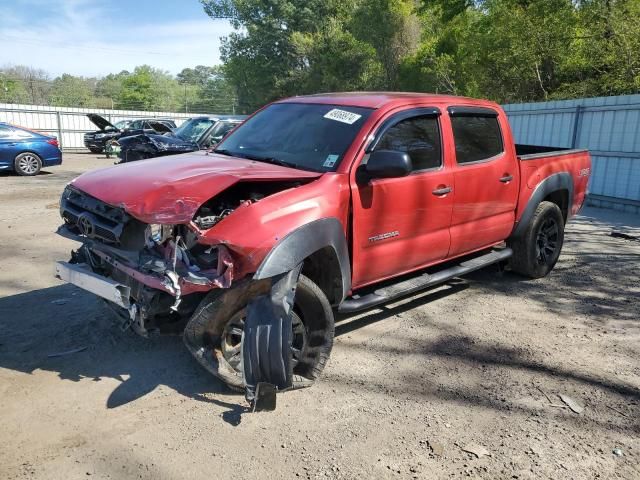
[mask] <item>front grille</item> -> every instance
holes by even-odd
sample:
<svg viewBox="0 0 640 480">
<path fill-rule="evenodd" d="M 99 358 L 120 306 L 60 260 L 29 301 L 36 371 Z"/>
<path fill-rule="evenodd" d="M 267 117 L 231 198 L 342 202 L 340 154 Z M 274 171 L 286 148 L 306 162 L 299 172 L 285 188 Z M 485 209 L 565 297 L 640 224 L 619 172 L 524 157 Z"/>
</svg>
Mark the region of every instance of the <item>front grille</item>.
<svg viewBox="0 0 640 480">
<path fill-rule="evenodd" d="M 123 209 L 109 205 L 72 187 L 68 186 L 62 195 L 60 207 L 61 215 L 67 225 L 74 233 L 88 238 L 123 247 L 144 245 L 144 232 L 146 225 L 129 216 Z"/>
</svg>

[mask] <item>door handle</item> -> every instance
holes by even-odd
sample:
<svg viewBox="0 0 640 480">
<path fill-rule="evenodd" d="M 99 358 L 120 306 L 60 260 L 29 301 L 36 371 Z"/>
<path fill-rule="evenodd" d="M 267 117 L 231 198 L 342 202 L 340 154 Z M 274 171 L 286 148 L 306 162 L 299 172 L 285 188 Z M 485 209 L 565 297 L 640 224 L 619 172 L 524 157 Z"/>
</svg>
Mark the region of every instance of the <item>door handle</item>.
<svg viewBox="0 0 640 480">
<path fill-rule="evenodd" d="M 449 186 L 445 186 L 447 187 L 438 188 L 432 191 L 432 194 L 438 196 L 443 196 L 451 192 L 452 190 L 453 189 Z"/>
<path fill-rule="evenodd" d="M 507 183 L 513 180 L 513 175 L 507 174 L 499 179 L 499 181 L 503 183 Z"/>
</svg>

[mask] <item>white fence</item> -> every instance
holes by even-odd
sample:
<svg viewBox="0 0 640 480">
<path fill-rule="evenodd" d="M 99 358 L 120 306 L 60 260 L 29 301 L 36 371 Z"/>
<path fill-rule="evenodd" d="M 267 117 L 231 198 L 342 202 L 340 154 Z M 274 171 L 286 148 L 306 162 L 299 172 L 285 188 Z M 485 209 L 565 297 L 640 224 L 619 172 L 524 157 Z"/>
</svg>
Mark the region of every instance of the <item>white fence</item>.
<svg viewBox="0 0 640 480">
<path fill-rule="evenodd" d="M 94 131 L 98 129 L 86 116 L 87 113 L 95 113 L 104 117 L 112 123 L 125 119 L 146 118 L 165 118 L 174 120 L 178 125 L 188 118 L 197 115 L 192 113 L 160 112 L 97 109 L 58 107 L 0 103 L 0 122 L 5 122 L 55 136 L 64 150 L 74 150 L 85 149 L 83 142 L 84 133 Z"/>
</svg>

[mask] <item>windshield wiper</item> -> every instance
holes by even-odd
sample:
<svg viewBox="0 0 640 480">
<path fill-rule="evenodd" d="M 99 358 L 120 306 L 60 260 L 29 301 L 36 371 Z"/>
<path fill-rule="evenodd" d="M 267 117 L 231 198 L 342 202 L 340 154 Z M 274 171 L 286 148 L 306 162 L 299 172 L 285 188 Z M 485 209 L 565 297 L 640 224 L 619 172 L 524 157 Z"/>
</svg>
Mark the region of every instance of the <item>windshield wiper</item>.
<svg viewBox="0 0 640 480">
<path fill-rule="evenodd" d="M 289 162 L 279 159 L 275 157 L 265 157 L 257 155 L 247 153 L 243 152 L 233 152 L 229 150 L 225 149 L 214 149 L 213 152 L 224 155 L 268 163 L 277 165 L 285 167 L 294 168 L 303 170 L 307 169 L 301 167 L 297 164 L 293 162 Z"/>
<path fill-rule="evenodd" d="M 243 158 L 262 162 L 269 163 L 281 166 L 295 168 L 299 168 L 297 164 L 292 162 L 287 162 L 274 157 L 264 157 L 256 155 L 241 153 L 243 154 L 238 154 L 234 154 Z"/>
<path fill-rule="evenodd" d="M 213 152 L 216 153 L 228 156 L 238 156 L 235 154 L 229 150 L 225 149 L 214 149 Z"/>
</svg>

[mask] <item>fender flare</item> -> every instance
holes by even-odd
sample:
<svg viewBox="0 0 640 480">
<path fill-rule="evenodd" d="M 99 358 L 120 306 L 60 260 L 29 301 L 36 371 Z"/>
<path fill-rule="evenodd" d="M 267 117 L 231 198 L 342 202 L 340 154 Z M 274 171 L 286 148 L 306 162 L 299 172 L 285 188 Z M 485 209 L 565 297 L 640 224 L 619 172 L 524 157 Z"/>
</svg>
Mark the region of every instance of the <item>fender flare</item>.
<svg viewBox="0 0 640 480">
<path fill-rule="evenodd" d="M 342 288 L 342 300 L 346 297 L 351 287 L 351 276 L 350 259 L 346 239 L 342 225 L 336 217 L 329 217 L 316 220 L 297 228 L 278 241 L 264 259 L 254 275 L 254 281 L 273 277 L 291 271 L 306 258 L 325 247 L 331 247 L 336 254 L 341 274 Z"/>
<path fill-rule="evenodd" d="M 568 190 L 567 221 L 571 214 L 573 201 L 573 179 L 570 173 L 566 172 L 562 172 L 553 174 L 546 178 L 538 184 L 528 201 L 524 211 L 518 223 L 512 232 L 511 237 L 517 237 L 523 234 L 530 222 L 539 204 L 550 194 L 557 191 L 564 190 Z"/>
</svg>

